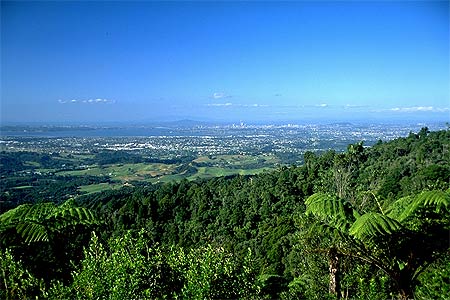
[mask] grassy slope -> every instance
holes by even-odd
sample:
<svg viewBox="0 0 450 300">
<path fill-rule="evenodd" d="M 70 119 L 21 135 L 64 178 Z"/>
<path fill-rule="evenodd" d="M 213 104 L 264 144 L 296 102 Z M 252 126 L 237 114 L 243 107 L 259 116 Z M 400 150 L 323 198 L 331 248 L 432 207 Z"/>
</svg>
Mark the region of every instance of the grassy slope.
<svg viewBox="0 0 450 300">
<path fill-rule="evenodd" d="M 191 180 L 233 175 L 237 174 L 244 175 L 251 175 L 260 173 L 274 168 L 280 162 L 276 157 L 264 155 L 255 156 L 241 155 L 223 155 L 211 157 L 202 156 L 194 160 L 191 166 L 197 169 L 197 173 L 183 174 L 186 172 L 177 172 L 176 168 L 182 166 L 178 164 L 147 163 L 127 164 L 119 164 L 109 165 L 101 167 L 97 166 L 92 166 L 83 170 L 75 170 L 58 172 L 58 175 L 68 175 L 83 176 L 87 175 L 100 176 L 108 176 L 112 179 L 125 183 L 132 181 L 144 181 L 154 183 L 176 181 L 186 178 Z M 91 193 L 120 187 L 122 184 L 114 184 L 103 183 L 79 187 L 81 191 Z M 258 162 L 262 162 L 263 166 L 254 167 L 253 165 Z"/>
</svg>

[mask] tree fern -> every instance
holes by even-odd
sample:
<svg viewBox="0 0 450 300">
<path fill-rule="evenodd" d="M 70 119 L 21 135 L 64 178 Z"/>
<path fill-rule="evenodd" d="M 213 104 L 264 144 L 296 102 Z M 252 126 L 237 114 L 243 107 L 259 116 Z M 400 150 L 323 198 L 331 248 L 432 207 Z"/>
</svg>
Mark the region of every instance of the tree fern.
<svg viewBox="0 0 450 300">
<path fill-rule="evenodd" d="M 403 221 L 402 217 L 405 213 L 405 211 L 409 210 L 410 206 L 411 206 L 414 200 L 414 197 L 410 196 L 406 196 L 399 199 L 390 204 L 387 210 L 387 215 L 391 218 L 401 222 Z"/>
<path fill-rule="evenodd" d="M 322 193 L 316 193 L 308 198 L 305 202 L 306 206 L 306 213 L 311 214 L 322 221 L 341 230 L 346 230 L 351 224 L 353 217 L 353 212 L 342 200 L 332 196 Z"/>
<path fill-rule="evenodd" d="M 424 191 L 418 195 L 413 203 L 412 208 L 412 213 L 419 208 L 424 206 L 429 207 L 434 207 L 436 212 L 440 213 L 442 211 L 446 210 L 450 208 L 450 191 L 445 192 L 437 190 L 431 191 Z"/>
<path fill-rule="evenodd" d="M 421 208 L 428 208 L 433 210 L 438 213 L 450 210 L 450 191 L 445 191 L 434 190 L 432 191 L 424 191 L 415 197 L 404 197 L 398 200 L 391 204 L 388 215 L 392 218 L 396 219 L 397 221 L 402 222 L 410 217 L 414 216 Z"/>
<path fill-rule="evenodd" d="M 57 231 L 69 226 L 74 226 L 78 224 L 82 224 L 87 225 L 96 223 L 97 220 L 93 213 L 87 209 L 82 207 L 75 207 L 72 201 L 70 201 L 58 206 L 52 203 L 42 203 L 33 205 L 27 204 L 21 205 L 0 215 L 0 231 L 11 229 L 15 229 L 18 234 L 28 243 L 39 241 L 48 241 L 50 233 Z"/>
<path fill-rule="evenodd" d="M 42 224 L 37 223 L 39 222 L 34 222 L 30 220 L 26 220 L 28 221 L 18 223 L 15 228 L 16 228 L 17 233 L 22 236 L 25 240 L 25 242 L 29 243 L 39 241 L 48 241 L 49 237 L 48 236 L 48 231 L 46 227 Z"/>
<path fill-rule="evenodd" d="M 320 222 L 316 222 L 312 224 L 311 224 L 309 228 L 303 232 L 305 237 L 306 237 L 307 235 L 310 240 L 316 239 L 319 243 L 326 243 L 324 237 L 328 237 L 332 239 L 339 239 L 343 241 L 348 239 L 349 235 L 344 231 L 337 229 L 337 228 L 326 223 Z"/>
<path fill-rule="evenodd" d="M 402 228 L 401 224 L 397 221 L 393 219 L 388 216 L 375 212 L 371 212 L 363 215 L 357 219 L 349 229 L 349 233 L 356 238 L 363 241 L 369 241 L 375 237 L 391 234 L 401 228 Z"/>
<path fill-rule="evenodd" d="M 424 191 L 417 195 L 400 198 L 389 205 L 386 210 L 382 209 L 382 203 L 377 203 L 380 212 L 372 211 L 360 215 L 356 209 L 352 210 L 349 203 L 342 199 L 321 193 L 314 194 L 305 201 L 306 207 L 306 214 L 314 216 L 319 226 L 312 227 L 309 236 L 314 237 L 314 232 L 320 238 L 310 239 L 317 250 L 323 250 L 323 246 L 336 249 L 343 255 L 353 256 L 374 265 L 385 272 L 395 283 L 401 297 L 406 298 L 412 296 L 416 277 L 426 268 L 428 263 L 433 262 L 443 253 L 448 252 L 448 237 L 450 201 L 450 190 L 444 191 L 434 190 L 432 191 Z M 345 239 L 334 239 L 337 231 Z M 330 271 L 330 283 L 335 274 Z M 330 262 L 330 270 L 332 270 L 332 266 Z"/>
<path fill-rule="evenodd" d="M 32 205 L 28 204 L 23 204 L 13 209 L 9 210 L 1 215 L 0 216 L 0 225 L 2 228 L 11 224 L 18 220 L 23 219 L 25 218 L 30 209 Z"/>
</svg>

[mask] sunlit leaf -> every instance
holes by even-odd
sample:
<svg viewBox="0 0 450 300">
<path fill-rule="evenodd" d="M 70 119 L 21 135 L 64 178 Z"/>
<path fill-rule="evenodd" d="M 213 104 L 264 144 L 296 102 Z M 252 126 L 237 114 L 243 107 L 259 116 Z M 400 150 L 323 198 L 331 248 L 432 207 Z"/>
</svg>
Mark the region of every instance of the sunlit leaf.
<svg viewBox="0 0 450 300">
<path fill-rule="evenodd" d="M 401 224 L 397 221 L 385 215 L 374 212 L 370 212 L 372 213 L 367 213 L 358 218 L 349 229 L 349 233 L 356 238 L 363 241 L 365 240 L 369 240 L 372 238 L 377 236 L 391 234 L 396 231 L 402 228 Z"/>
</svg>

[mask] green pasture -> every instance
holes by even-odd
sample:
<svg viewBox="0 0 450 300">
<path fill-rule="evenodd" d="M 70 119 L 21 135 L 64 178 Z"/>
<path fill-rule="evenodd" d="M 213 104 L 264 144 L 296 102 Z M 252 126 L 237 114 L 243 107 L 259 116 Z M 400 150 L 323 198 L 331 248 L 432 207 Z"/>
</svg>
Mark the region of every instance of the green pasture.
<svg viewBox="0 0 450 300">
<path fill-rule="evenodd" d="M 26 161 L 24 164 L 25 166 L 29 166 L 38 168 L 42 165 L 38 162 L 32 161 Z"/>
<path fill-rule="evenodd" d="M 239 174 L 240 175 L 252 175 L 257 174 L 269 169 L 270 168 L 264 167 L 266 168 L 250 169 L 237 169 L 233 168 L 233 169 L 217 167 L 197 167 L 198 170 L 197 174 L 195 174 L 187 178 L 192 180 L 198 178 L 207 178 L 227 176 Z"/>
<path fill-rule="evenodd" d="M 75 170 L 58 172 L 59 175 L 65 175 L 82 176 L 86 175 L 99 176 L 109 176 L 116 179 L 124 179 L 125 181 L 131 177 L 142 177 L 143 175 L 158 176 L 162 175 L 169 174 L 176 168 L 176 165 L 172 165 L 157 163 L 152 163 L 148 164 L 144 163 L 139 163 L 135 164 L 117 164 L 105 166 L 92 166 L 88 168 L 81 170 Z"/>
<path fill-rule="evenodd" d="M 262 155 L 258 156 L 238 155 L 221 155 L 219 156 L 205 156 L 199 157 L 192 161 L 198 163 L 204 163 L 206 166 L 196 166 L 197 172 L 194 174 L 186 175 L 182 173 L 177 173 L 177 168 L 183 165 L 177 164 L 149 163 L 123 164 L 117 164 L 102 166 L 95 165 L 82 170 L 61 171 L 56 174 L 60 175 L 85 176 L 87 175 L 96 176 L 107 176 L 114 180 L 118 180 L 124 183 L 135 181 L 143 181 L 155 183 L 178 181 L 184 179 L 192 180 L 235 175 L 254 175 L 272 169 L 280 161 L 274 156 L 270 156 Z M 106 190 L 120 188 L 122 184 L 99 183 L 80 187 L 80 191 L 90 193 L 100 192 Z M 258 162 L 261 164 L 256 168 L 248 167 Z"/>
<path fill-rule="evenodd" d="M 49 173 L 53 173 L 57 172 L 57 169 L 53 168 L 37 168 L 39 169 L 35 169 L 35 171 L 47 174 Z"/>
<path fill-rule="evenodd" d="M 257 163 L 261 163 L 269 166 L 269 165 L 273 166 L 279 162 L 279 160 L 276 156 L 272 155 L 260 155 L 256 156 L 252 155 L 221 155 L 217 156 L 201 156 L 192 161 L 201 164 L 205 164 L 213 166 L 227 167 L 227 166 L 236 168 L 240 167 L 245 170 L 247 166 Z"/>
<path fill-rule="evenodd" d="M 32 186 L 30 185 L 26 185 L 22 186 L 17 186 L 12 189 L 18 190 L 32 188 Z"/>
<path fill-rule="evenodd" d="M 105 183 L 102 183 L 98 184 L 94 184 L 82 186 L 78 187 L 81 192 L 85 192 L 89 194 L 103 191 L 108 190 L 117 189 L 123 186 L 122 184 L 115 184 Z"/>
</svg>

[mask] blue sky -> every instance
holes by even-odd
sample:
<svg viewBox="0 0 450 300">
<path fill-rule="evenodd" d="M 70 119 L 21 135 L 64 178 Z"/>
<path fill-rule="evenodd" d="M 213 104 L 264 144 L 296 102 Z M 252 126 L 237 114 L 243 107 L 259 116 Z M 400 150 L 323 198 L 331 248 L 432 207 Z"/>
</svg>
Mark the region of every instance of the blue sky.
<svg viewBox="0 0 450 300">
<path fill-rule="evenodd" d="M 311 2 L 24 2 L 1 1 L 1 122 L 54 122 L 153 121 L 185 119 L 225 121 L 336 120 L 431 120 L 450 121 L 449 56 L 449 1 Z"/>
</svg>

